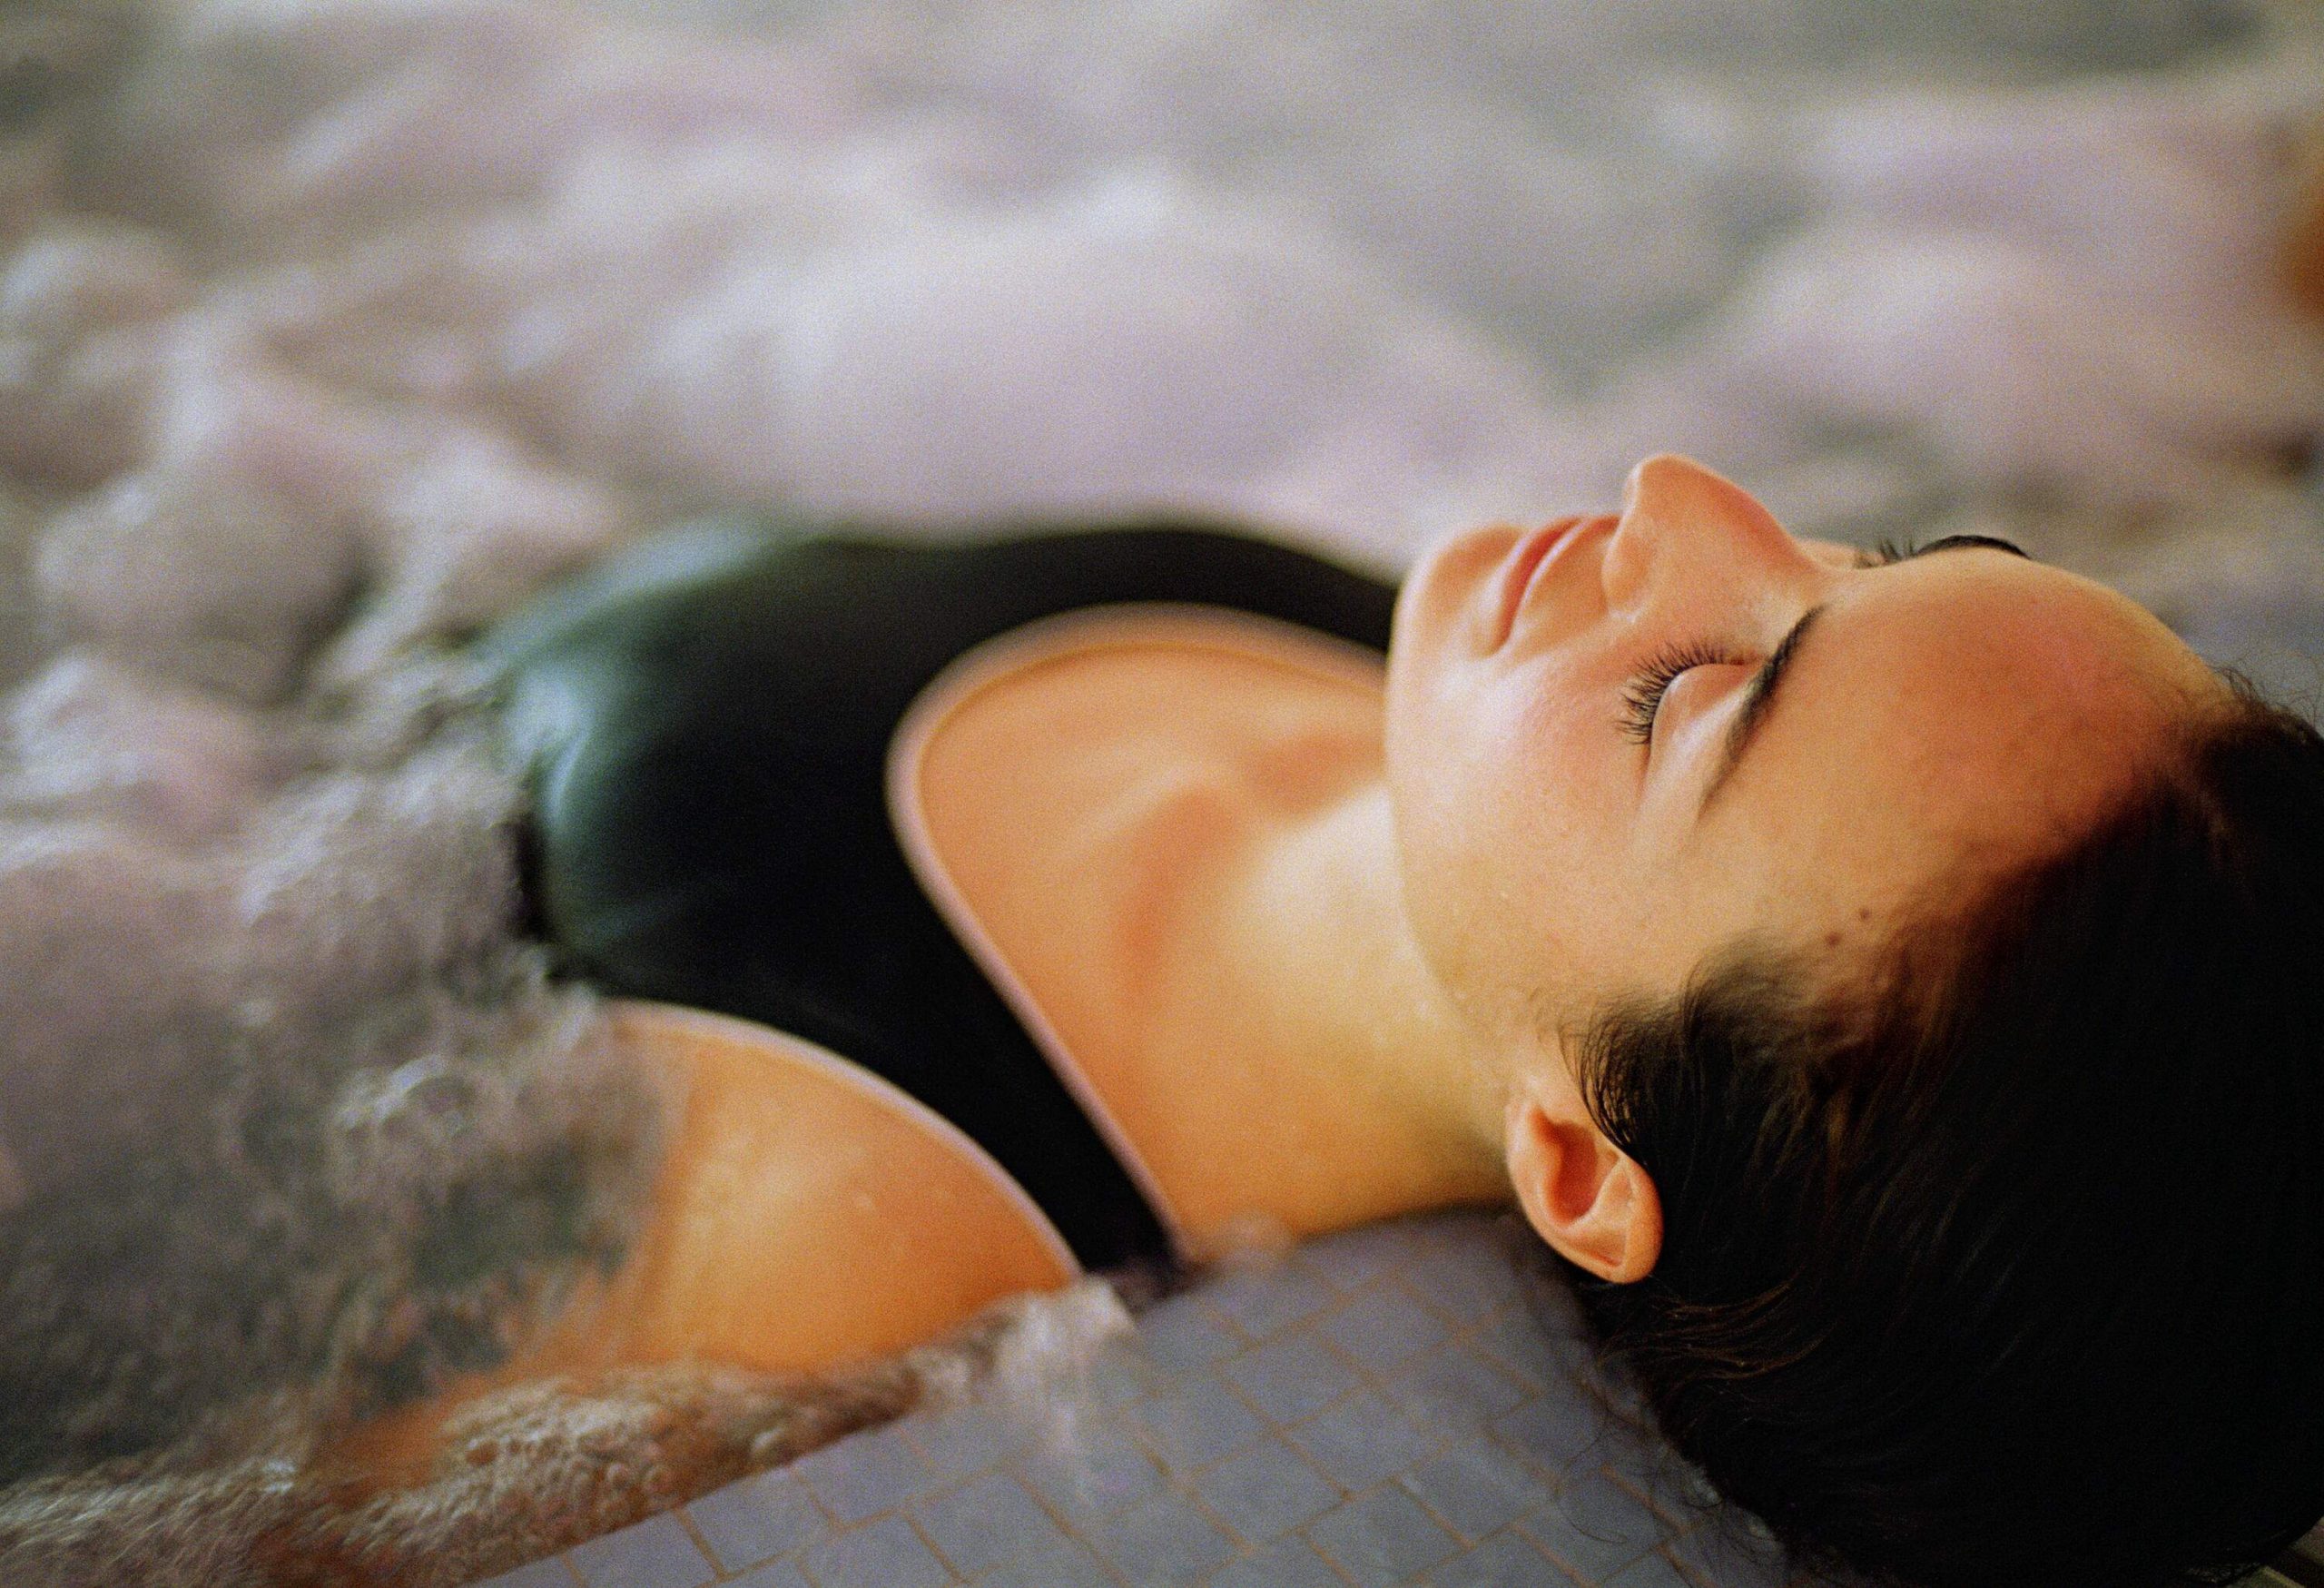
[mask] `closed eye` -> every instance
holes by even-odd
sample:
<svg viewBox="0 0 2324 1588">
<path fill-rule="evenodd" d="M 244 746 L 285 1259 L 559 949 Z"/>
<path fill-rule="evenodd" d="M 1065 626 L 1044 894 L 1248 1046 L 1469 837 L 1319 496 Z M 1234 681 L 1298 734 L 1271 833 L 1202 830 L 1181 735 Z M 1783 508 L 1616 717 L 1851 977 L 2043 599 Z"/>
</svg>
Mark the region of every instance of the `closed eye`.
<svg viewBox="0 0 2324 1588">
<path fill-rule="evenodd" d="M 1824 608 L 1819 606 L 1807 611 L 1742 689 L 1740 705 L 1728 732 L 1697 814 L 1708 809 L 1731 780 L 1746 752 L 1771 713 L 1777 688 L 1789 672 L 1804 640 Z M 1862 566 L 1879 567 L 1950 549 L 1986 548 L 2033 560 L 2022 547 L 1997 537 L 1959 533 L 1908 548 L 1884 542 Z"/>
<path fill-rule="evenodd" d="M 1622 710 L 1618 724 L 1624 735 L 1641 745 L 1651 744 L 1653 727 L 1664 696 L 1680 676 L 1697 666 L 1731 663 L 1738 659 L 1708 644 L 1690 642 L 1669 646 L 1654 654 L 1627 685 L 1622 695 Z"/>
<path fill-rule="evenodd" d="M 1742 659 L 1705 642 L 1679 642 L 1656 652 L 1626 686 L 1617 725 L 1627 738 L 1649 746 L 1663 698 L 1680 676 L 1698 666 L 1736 664 Z M 1743 706 L 1711 792 L 1715 793 L 1765 712 L 1774 687 L 1814 615 L 1813 611 L 1797 623 L 1745 686 Z M 1857 556 L 1860 568 L 1882 567 L 1943 551 L 1976 547 L 1994 549 L 2031 560 L 2024 549 L 2000 537 L 1962 532 L 1913 546 L 1886 539 Z"/>
</svg>

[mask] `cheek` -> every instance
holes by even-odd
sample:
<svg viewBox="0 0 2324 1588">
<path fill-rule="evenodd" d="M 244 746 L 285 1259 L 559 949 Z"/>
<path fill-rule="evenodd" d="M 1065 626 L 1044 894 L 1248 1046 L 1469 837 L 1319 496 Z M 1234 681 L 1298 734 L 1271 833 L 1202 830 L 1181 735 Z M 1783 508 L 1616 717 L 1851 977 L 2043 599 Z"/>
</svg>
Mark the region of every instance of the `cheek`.
<svg viewBox="0 0 2324 1588">
<path fill-rule="evenodd" d="M 1421 948 L 1447 990 L 1474 1021 L 1494 1023 L 1538 1016 L 1542 998 L 1572 982 L 1590 941 L 1614 920 L 1607 901 L 1622 896 L 1617 873 L 1626 847 L 1609 824 L 1605 756 L 1580 730 L 1576 712 L 1557 709 L 1575 695 L 1552 677 L 1456 668 L 1401 681 L 1391 695 L 1387 763 L 1407 907 Z"/>
</svg>

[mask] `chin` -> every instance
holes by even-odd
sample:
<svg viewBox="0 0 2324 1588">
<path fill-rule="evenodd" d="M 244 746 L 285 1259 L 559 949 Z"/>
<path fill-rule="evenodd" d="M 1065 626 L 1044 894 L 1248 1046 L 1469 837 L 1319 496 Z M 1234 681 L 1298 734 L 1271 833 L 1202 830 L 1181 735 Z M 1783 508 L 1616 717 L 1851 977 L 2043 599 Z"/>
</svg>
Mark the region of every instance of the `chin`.
<svg viewBox="0 0 2324 1588">
<path fill-rule="evenodd" d="M 1454 533 L 1438 541 L 1423 554 L 1403 583 L 1397 602 L 1390 649 L 1393 673 L 1398 656 L 1436 656 L 1451 648 L 1460 655 L 1473 654 L 1477 644 L 1476 629 L 1483 616 L 1478 610 L 1480 587 L 1502 562 L 1524 532 L 1513 526 L 1495 525 Z"/>
</svg>

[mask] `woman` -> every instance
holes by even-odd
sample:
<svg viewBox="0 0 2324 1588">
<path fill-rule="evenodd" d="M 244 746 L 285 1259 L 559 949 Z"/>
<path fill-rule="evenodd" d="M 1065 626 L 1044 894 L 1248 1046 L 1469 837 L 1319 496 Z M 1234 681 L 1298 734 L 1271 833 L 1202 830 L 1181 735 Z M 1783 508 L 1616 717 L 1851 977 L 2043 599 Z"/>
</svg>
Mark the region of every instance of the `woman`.
<svg viewBox="0 0 2324 1588">
<path fill-rule="evenodd" d="M 837 1085 L 826 1054 L 638 1006 L 631 1034 L 691 1087 L 639 1258 L 508 1369 L 694 1350 L 793 1366 L 846 1355 L 845 1291 L 905 1296 L 950 1246 L 1015 1285 L 1071 1271 L 1059 1249 L 995 1236 L 1020 1184 L 1083 1264 L 1216 1253 L 1260 1228 L 1304 1235 L 1400 1211 L 1507 1197 L 1564 1261 L 1678 1445 L 1804 1555 L 1913 1583 L 2152 1583 L 2266 1557 L 2324 1512 L 2324 1080 L 2313 1059 L 2324 927 L 2324 742 L 2222 680 L 2134 604 L 1980 537 L 1880 557 L 1793 539 L 1744 491 L 1682 459 L 1641 463 L 1618 514 L 1460 535 L 1429 555 L 1392 605 L 1388 590 L 1289 551 L 1200 531 L 1150 528 L 931 551 L 709 534 L 568 595 L 497 641 L 537 793 L 536 893 L 547 932 L 609 988 L 777 1027 L 881 1074 L 921 1102 L 890 1099 L 888 1144 L 814 1181 L 816 1207 L 857 1198 L 880 1215 L 749 1275 L 753 1246 L 789 1240 L 803 1194 L 754 1179 L 790 1087 Z M 865 1229 L 955 1218 L 984 1234 L 864 1259 Z M 968 1178 L 916 1213 L 880 1201 L 934 1175 L 937 1158 Z M 787 1149 L 845 1157 L 842 1126 Z M 942 1142 L 922 1103 L 975 1139 Z"/>
</svg>

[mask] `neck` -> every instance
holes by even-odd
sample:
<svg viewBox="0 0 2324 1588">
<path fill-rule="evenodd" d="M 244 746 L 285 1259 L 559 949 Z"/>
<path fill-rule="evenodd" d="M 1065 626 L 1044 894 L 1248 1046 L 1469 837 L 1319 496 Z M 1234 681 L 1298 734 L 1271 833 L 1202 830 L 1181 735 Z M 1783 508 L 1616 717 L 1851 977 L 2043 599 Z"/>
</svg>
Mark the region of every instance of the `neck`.
<svg viewBox="0 0 2324 1588">
<path fill-rule="evenodd" d="M 1501 1159 L 1502 1081 L 1485 1062 L 1423 959 L 1406 920 L 1386 789 L 1375 777 L 1334 803 L 1265 834 L 1196 928 L 1214 952 L 1219 984 L 1206 991 L 1212 1039 L 1228 1041 L 1246 1063 L 1265 1070 L 1300 1151 L 1322 1156 L 1344 1189 L 1345 1223 L 1459 1203 L 1501 1201 L 1509 1192 Z"/>
</svg>

